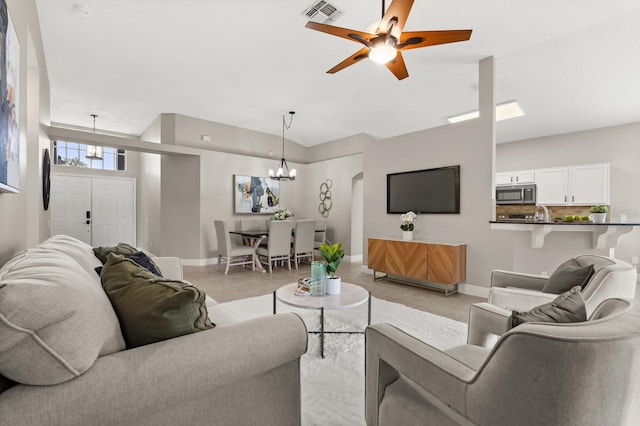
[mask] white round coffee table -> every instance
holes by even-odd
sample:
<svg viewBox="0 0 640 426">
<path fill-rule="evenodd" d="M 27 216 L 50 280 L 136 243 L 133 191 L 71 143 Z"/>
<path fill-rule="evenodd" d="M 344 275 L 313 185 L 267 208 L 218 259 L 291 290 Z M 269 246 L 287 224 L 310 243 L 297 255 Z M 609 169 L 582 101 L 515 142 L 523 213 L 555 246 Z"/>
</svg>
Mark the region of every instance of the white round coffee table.
<svg viewBox="0 0 640 426">
<path fill-rule="evenodd" d="M 324 359 L 324 334 L 364 334 L 364 331 L 324 331 L 324 309 L 339 309 L 356 307 L 368 301 L 368 312 L 367 325 L 371 324 L 371 297 L 370 292 L 361 287 L 354 284 L 343 282 L 341 285 L 341 293 L 336 295 L 314 296 L 296 296 L 294 293 L 298 286 L 297 283 L 288 284 L 277 289 L 273 294 L 273 313 L 276 314 L 276 302 L 279 301 L 290 306 L 306 309 L 316 309 L 320 310 L 320 331 L 309 331 L 309 333 L 316 333 L 320 334 L 321 342 L 321 355 Z"/>
</svg>

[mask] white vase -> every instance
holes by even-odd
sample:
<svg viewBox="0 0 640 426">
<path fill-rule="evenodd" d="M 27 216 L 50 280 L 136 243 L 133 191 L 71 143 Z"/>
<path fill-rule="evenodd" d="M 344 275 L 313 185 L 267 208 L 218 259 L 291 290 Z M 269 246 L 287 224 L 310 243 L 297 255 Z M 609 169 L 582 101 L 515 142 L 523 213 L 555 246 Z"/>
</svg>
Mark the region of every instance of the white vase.
<svg viewBox="0 0 640 426">
<path fill-rule="evenodd" d="M 402 231 L 402 234 L 403 240 L 408 241 L 412 241 L 413 239 L 413 231 Z"/>
<path fill-rule="evenodd" d="M 606 212 L 604 213 L 591 213 L 591 218 L 594 223 L 601 223 L 599 224 L 605 223 L 607 213 Z"/>
<path fill-rule="evenodd" d="M 336 277 L 332 278 L 328 277 L 326 278 L 327 290 L 327 294 L 333 295 L 338 294 L 340 294 L 341 288 L 341 279 L 340 277 Z"/>
</svg>

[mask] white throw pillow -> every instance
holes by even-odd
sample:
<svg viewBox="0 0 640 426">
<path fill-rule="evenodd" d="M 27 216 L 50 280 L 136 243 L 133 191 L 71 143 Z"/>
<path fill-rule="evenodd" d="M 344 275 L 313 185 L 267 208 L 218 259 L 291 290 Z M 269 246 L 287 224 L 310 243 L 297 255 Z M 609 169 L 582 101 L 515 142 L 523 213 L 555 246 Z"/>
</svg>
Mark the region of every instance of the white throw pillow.
<svg viewBox="0 0 640 426">
<path fill-rule="evenodd" d="M 46 385 L 57 384 L 78 376 L 92 366 L 97 357 L 122 350 L 125 346 L 118 320 L 107 296 L 102 289 L 99 277 L 91 267 L 92 262 L 86 254 L 84 245 L 64 239 L 59 245 L 53 240 L 46 241 L 39 246 L 19 253 L 0 269 L 0 374 L 17 382 L 33 385 Z"/>
</svg>

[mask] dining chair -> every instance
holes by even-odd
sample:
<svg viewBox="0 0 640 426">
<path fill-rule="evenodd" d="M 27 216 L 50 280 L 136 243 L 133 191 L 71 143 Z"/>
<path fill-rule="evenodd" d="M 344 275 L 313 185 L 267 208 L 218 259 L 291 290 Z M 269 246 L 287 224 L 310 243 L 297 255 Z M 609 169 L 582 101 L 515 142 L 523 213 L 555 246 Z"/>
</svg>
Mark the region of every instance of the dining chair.
<svg viewBox="0 0 640 426">
<path fill-rule="evenodd" d="M 293 221 L 269 221 L 269 233 L 268 242 L 266 247 L 258 247 L 256 250 L 256 255 L 268 258 L 269 272 L 272 273 L 272 269 L 273 263 L 280 260 L 287 261 L 288 269 L 291 270 L 291 236 L 293 229 Z"/>
<path fill-rule="evenodd" d="M 246 265 L 251 264 L 254 271 L 255 269 L 255 259 L 256 253 L 253 247 L 246 245 L 235 245 L 231 243 L 230 235 L 225 221 L 219 220 L 214 220 L 218 246 L 218 264 L 216 269 L 218 269 L 221 263 L 226 263 L 225 274 L 228 274 L 229 268 L 231 266 Z M 251 256 L 249 260 L 246 257 Z"/>
<path fill-rule="evenodd" d="M 297 220 L 295 227 L 293 249 L 293 254 L 296 270 L 298 269 L 299 261 L 304 258 L 309 258 L 310 264 L 314 259 L 314 244 L 315 224 L 315 220 Z"/>
<path fill-rule="evenodd" d="M 319 250 L 320 245 L 326 243 L 326 236 L 327 222 L 326 218 L 321 220 L 315 220 L 314 245 L 314 250 Z"/>
</svg>

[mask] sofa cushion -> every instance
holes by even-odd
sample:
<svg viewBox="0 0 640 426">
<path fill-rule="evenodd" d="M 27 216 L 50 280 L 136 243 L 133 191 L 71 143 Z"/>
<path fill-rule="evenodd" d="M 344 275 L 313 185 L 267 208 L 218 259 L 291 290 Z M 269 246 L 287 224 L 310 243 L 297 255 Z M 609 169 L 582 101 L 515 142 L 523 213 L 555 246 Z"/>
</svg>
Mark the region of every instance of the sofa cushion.
<svg viewBox="0 0 640 426">
<path fill-rule="evenodd" d="M 125 348 L 117 317 L 94 271 L 89 268 L 91 249 L 70 240 L 56 244 L 61 239 L 54 237 L 38 246 L 18 253 L 0 269 L 0 374 L 16 382 L 33 385 L 46 385 L 57 384 L 78 376 L 92 366 L 97 357 L 119 351 Z"/>
<path fill-rule="evenodd" d="M 125 243 L 120 243 L 116 246 L 98 247 L 93 248 L 93 251 L 96 257 L 100 260 L 102 264 L 106 264 L 108 253 L 114 253 L 125 256 L 129 256 L 139 251 L 130 245 Z"/>
<path fill-rule="evenodd" d="M 572 258 L 560 265 L 551 275 L 548 279 L 543 288 L 542 291 L 546 293 L 560 294 L 569 290 L 576 286 L 585 287 L 595 272 L 593 265 L 581 266 L 576 260 Z"/>
<path fill-rule="evenodd" d="M 565 292 L 549 303 L 541 305 L 527 312 L 521 312 L 513 311 L 511 318 L 511 326 L 514 327 L 526 322 L 549 322 L 560 323 L 583 322 L 587 320 L 586 307 L 582 295 L 580 286 L 576 286 L 569 291 Z"/>
<path fill-rule="evenodd" d="M 128 347 L 135 347 L 211 328 L 214 326 L 208 318 L 205 300 L 207 294 L 187 282 L 165 279 L 153 274 L 143 267 L 120 255 L 110 253 L 101 274 L 102 284 L 118 316 L 124 337 Z"/>
</svg>

